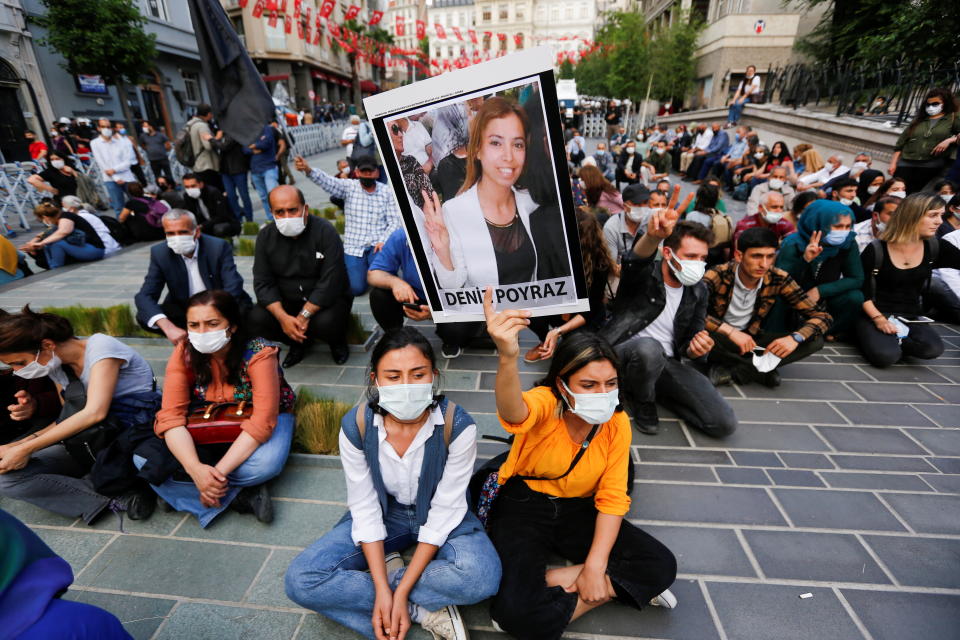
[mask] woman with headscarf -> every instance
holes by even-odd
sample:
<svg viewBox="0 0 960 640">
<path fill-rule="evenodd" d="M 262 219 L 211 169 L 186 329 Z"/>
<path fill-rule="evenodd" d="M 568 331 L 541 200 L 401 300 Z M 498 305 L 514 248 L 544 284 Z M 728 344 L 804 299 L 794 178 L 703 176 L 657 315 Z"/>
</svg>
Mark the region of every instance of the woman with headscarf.
<svg viewBox="0 0 960 640">
<path fill-rule="evenodd" d="M 466 117 L 457 111 L 442 114 L 446 133 L 444 144 L 450 147 L 450 151 L 437 162 L 436 169 L 432 178 L 433 187 L 440 197 L 442 203 L 455 197 L 459 191 L 466 177 L 467 153 L 467 145 L 469 141 L 469 132 Z M 434 132 L 442 119 L 438 112 Z"/>
<path fill-rule="evenodd" d="M 866 169 L 859 175 L 859 183 L 857 195 L 860 205 L 864 207 L 869 199 L 877 192 L 884 182 L 884 175 L 882 171 L 871 169 Z"/>
<path fill-rule="evenodd" d="M 842 338 L 851 330 L 854 322 L 859 315 L 864 299 L 862 291 L 864 275 L 858 248 L 852 228 L 853 214 L 850 208 L 836 201 L 820 199 L 810 204 L 799 219 L 797 232 L 784 239 L 777 257 L 776 266 L 790 274 L 803 289 L 808 297 L 823 304 L 834 320 L 827 338 Z"/>
</svg>

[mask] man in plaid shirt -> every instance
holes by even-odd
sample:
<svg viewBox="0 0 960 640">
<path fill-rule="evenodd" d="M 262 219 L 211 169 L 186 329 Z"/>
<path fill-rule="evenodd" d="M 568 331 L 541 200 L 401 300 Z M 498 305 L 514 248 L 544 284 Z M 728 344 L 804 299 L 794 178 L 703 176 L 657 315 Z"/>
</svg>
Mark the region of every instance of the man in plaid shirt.
<svg viewBox="0 0 960 640">
<path fill-rule="evenodd" d="M 304 159 L 299 156 L 295 159 L 295 168 L 307 174 L 310 179 L 334 197 L 344 200 L 345 230 L 343 237 L 344 258 L 352 295 L 356 297 L 365 293 L 368 289 L 367 274 L 375 253 L 379 252 L 393 231 L 400 226 L 400 214 L 391 187 L 377 181 L 379 170 L 375 159 L 370 156 L 362 156 L 356 160 L 356 174 L 359 179 L 344 179 L 336 178 L 320 169 L 311 169 Z"/>
<path fill-rule="evenodd" d="M 756 381 L 773 388 L 780 384 L 780 376 L 775 368 L 765 373 L 759 372 L 753 363 L 754 355 L 772 354 L 781 359 L 777 367 L 802 359 L 822 348 L 825 335 L 833 320 L 819 302 L 812 301 L 785 271 L 773 267 L 779 242 L 775 233 L 768 228 L 754 227 L 743 232 L 738 239 L 733 261 L 708 270 L 704 277 L 709 293 L 706 328 L 716 344 L 708 357 L 711 381 L 716 385 L 728 384 L 733 380 L 740 384 Z M 793 309 L 800 317 L 800 326 L 790 333 L 775 333 L 762 330 L 764 321 L 778 302 Z"/>
</svg>

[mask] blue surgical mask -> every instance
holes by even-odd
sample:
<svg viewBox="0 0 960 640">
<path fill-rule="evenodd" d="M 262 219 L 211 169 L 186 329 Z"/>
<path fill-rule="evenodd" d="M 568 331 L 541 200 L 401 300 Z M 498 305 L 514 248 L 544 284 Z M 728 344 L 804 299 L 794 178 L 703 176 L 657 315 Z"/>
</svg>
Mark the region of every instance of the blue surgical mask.
<svg viewBox="0 0 960 640">
<path fill-rule="evenodd" d="M 737 133 L 735 133 L 734 136 L 736 142 L 739 142 L 742 138 L 741 134 Z"/>
<path fill-rule="evenodd" d="M 825 239 L 825 243 L 829 245 L 836 246 L 842 245 L 846 240 L 850 233 L 848 230 L 830 230 Z"/>
</svg>

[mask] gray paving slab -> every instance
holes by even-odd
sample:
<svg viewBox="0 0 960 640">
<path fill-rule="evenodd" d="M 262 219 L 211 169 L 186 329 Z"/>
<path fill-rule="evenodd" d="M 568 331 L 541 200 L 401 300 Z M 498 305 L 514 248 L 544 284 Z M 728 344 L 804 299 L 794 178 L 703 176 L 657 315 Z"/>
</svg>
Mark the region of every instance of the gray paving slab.
<svg viewBox="0 0 960 640">
<path fill-rule="evenodd" d="M 859 582 L 875 584 L 890 584 L 890 581 L 854 535 L 804 532 L 743 530 L 743 534 L 762 570 L 767 578 L 832 582 Z"/>
<path fill-rule="evenodd" d="M 731 399 L 730 403 L 736 414 L 739 422 L 779 423 L 777 422 L 808 424 L 845 424 L 846 420 L 826 403 L 811 401 L 738 399 Z"/>
<path fill-rule="evenodd" d="M 960 458 L 930 457 L 925 460 L 937 468 L 937 469 L 946 474 L 960 474 Z"/>
<path fill-rule="evenodd" d="M 879 383 L 851 382 L 847 385 L 866 401 L 885 402 L 928 402 L 939 398 L 919 384 L 897 383 Z"/>
<path fill-rule="evenodd" d="M 640 463 L 635 466 L 635 480 L 672 481 L 714 483 L 718 482 L 717 476 L 712 469 L 708 467 L 667 464 L 648 464 Z"/>
<path fill-rule="evenodd" d="M 722 483 L 727 484 L 739 484 L 768 486 L 772 484 L 770 477 L 766 474 L 765 470 L 760 468 L 744 468 L 735 467 L 731 468 L 719 468 L 715 470 L 717 475 Z"/>
<path fill-rule="evenodd" d="M 930 474 L 920 474 L 920 477 L 926 482 L 935 488 L 938 492 L 945 493 L 960 493 L 960 475 Z"/>
<path fill-rule="evenodd" d="M 745 385 L 740 389 L 747 398 L 772 399 L 791 399 L 808 400 L 812 399 L 829 400 L 859 400 L 858 396 L 846 386 L 829 381 L 813 380 L 792 380 L 788 378 L 778 388 L 770 388 L 755 384 Z M 930 399 L 929 395 L 923 399 Z"/>
<path fill-rule="evenodd" d="M 829 447 L 821 440 L 809 426 L 788 424 L 739 422 L 736 431 L 722 440 L 721 446 L 730 449 L 755 449 L 813 451 L 828 451 Z M 693 435 L 694 442 L 699 446 L 706 447 L 717 446 L 717 441 L 696 431 Z"/>
<path fill-rule="evenodd" d="M 937 470 L 934 466 L 922 458 L 907 456 L 856 455 L 831 454 L 829 458 L 841 469 L 913 472 L 929 472 Z"/>
<path fill-rule="evenodd" d="M 863 637 L 831 589 L 816 587 L 720 582 L 709 581 L 707 587 L 726 635 L 729 639 L 744 640 L 809 640 L 813 638 L 829 638 L 833 640 L 859 640 Z M 801 593 L 811 593 L 813 598 L 799 599 Z"/>
<path fill-rule="evenodd" d="M 731 455 L 738 466 L 744 466 L 781 467 L 784 465 L 775 453 L 768 452 L 746 451 L 731 451 Z"/>
<path fill-rule="evenodd" d="M 233 512 L 224 512 L 205 529 L 201 529 L 195 518 L 188 520 L 181 528 L 177 535 L 204 540 L 228 540 L 268 545 L 302 547 L 307 546 L 326 532 L 344 515 L 345 507 L 337 505 L 311 504 L 281 500 L 274 500 L 275 521 L 269 525 L 258 522 L 251 514 L 240 514 Z"/>
<path fill-rule="evenodd" d="M 827 456 L 820 454 L 797 453 L 781 452 L 779 455 L 780 459 L 789 467 L 795 468 L 816 469 L 832 469 L 836 467 Z"/>
<path fill-rule="evenodd" d="M 734 531 L 730 529 L 719 529 L 703 527 L 693 527 L 645 525 L 641 528 L 669 547 L 677 559 L 678 573 L 720 576 L 758 577 L 755 572 Z"/>
<path fill-rule="evenodd" d="M 932 491 L 928 484 L 924 482 L 916 475 L 893 473 L 866 473 L 821 471 L 820 475 L 831 487 L 840 488 L 921 492 Z"/>
<path fill-rule="evenodd" d="M 665 419 L 662 415 L 659 421 L 659 432 L 653 436 L 639 431 L 632 420 L 632 445 L 647 446 L 661 447 L 665 446 L 674 447 L 689 447 L 690 443 L 678 420 Z M 697 430 L 691 428 L 687 431 L 696 434 L 700 434 Z M 705 436 L 708 441 L 717 442 L 716 439 Z"/>
<path fill-rule="evenodd" d="M 941 427 L 956 428 L 960 427 L 960 411 L 956 405 L 936 404 L 915 404 L 914 408 L 935 424 Z M 925 426 L 923 425 L 909 425 L 912 426 Z"/>
<path fill-rule="evenodd" d="M 875 640 L 901 640 L 905 638 L 922 638 L 926 640 L 956 640 L 960 634 L 960 596 L 913 593 L 878 592 L 843 588 L 841 592 Z"/>
<path fill-rule="evenodd" d="M 862 537 L 902 586 L 960 589 L 960 540 L 940 538 L 927 538 L 877 535 L 867 535 Z"/>
<path fill-rule="evenodd" d="M 890 367 L 881 369 L 873 367 L 868 368 L 869 375 L 878 381 L 883 382 L 925 382 L 940 383 L 945 382 L 945 376 L 948 376 L 947 372 L 939 373 L 926 366 L 918 365 L 914 365 L 898 364 Z"/>
<path fill-rule="evenodd" d="M 923 388 L 936 397 L 940 401 L 955 404 L 960 404 L 960 386 L 947 384 L 925 384 Z"/>
<path fill-rule="evenodd" d="M 884 498 L 915 531 L 922 533 L 931 533 L 960 534 L 960 496 L 951 496 L 931 494 L 892 494 L 884 494 Z"/>
<path fill-rule="evenodd" d="M 819 433 L 839 452 L 850 452 L 922 455 L 926 452 L 902 432 L 896 429 L 849 427 L 827 427 L 823 426 L 818 428 Z"/>
<path fill-rule="evenodd" d="M 719 486 L 715 487 L 668 484 L 648 484 L 638 483 L 634 493 L 629 517 L 650 520 L 680 522 L 782 525 L 786 524 L 776 507 L 764 491 L 756 488 Z"/>
<path fill-rule="evenodd" d="M 722 451 L 665 449 L 649 448 L 637 448 L 640 462 L 661 462 L 695 464 L 728 465 L 732 463 L 726 452 Z"/>
<path fill-rule="evenodd" d="M 45 543 L 58 555 L 68 562 L 77 574 L 113 537 L 113 535 L 93 532 L 85 529 L 49 529 L 39 528 L 35 531 Z"/>
<path fill-rule="evenodd" d="M 818 476 L 811 471 L 791 469 L 769 469 L 767 472 L 776 485 L 787 486 L 821 487 L 825 486 Z"/>
<path fill-rule="evenodd" d="M 284 579 L 287 569 L 292 561 L 301 552 L 275 548 L 257 578 L 251 586 L 244 602 L 252 604 L 279 607 L 298 608 L 297 604 L 288 599 L 285 592 Z"/>
<path fill-rule="evenodd" d="M 301 620 L 301 614 L 262 610 L 239 607 L 187 602 L 181 604 L 171 614 L 166 623 L 155 637 L 158 640 L 180 640 L 187 638 L 198 640 L 217 640 L 225 638 L 256 638 L 260 640 L 286 640 L 292 636 Z"/>
<path fill-rule="evenodd" d="M 906 530 L 877 498 L 869 493 L 818 489 L 796 489 L 779 488 L 772 490 L 795 526 L 814 528 L 858 530 L 901 531 Z"/>
<path fill-rule="evenodd" d="M 863 425 L 916 426 L 934 426 L 932 422 L 911 405 L 886 403 L 858 403 L 836 402 L 832 405 L 855 425 Z"/>
<path fill-rule="evenodd" d="M 911 429 L 906 432 L 934 454 L 948 456 L 960 456 L 960 429 L 955 430 L 937 429 Z M 957 407 L 957 411 L 960 412 L 960 407 Z"/>
<path fill-rule="evenodd" d="M 336 468 L 326 468 L 303 464 L 288 464 L 283 474 L 273 481 L 270 486 L 271 495 L 275 497 L 330 501 L 346 503 L 346 485 L 342 469 Z"/>
<path fill-rule="evenodd" d="M 152 598 L 120 594 L 85 591 L 70 589 L 64 597 L 65 599 L 84 603 L 106 609 L 118 618 L 127 632 L 136 640 L 149 640 L 165 620 L 176 603 L 173 599 Z"/>
</svg>

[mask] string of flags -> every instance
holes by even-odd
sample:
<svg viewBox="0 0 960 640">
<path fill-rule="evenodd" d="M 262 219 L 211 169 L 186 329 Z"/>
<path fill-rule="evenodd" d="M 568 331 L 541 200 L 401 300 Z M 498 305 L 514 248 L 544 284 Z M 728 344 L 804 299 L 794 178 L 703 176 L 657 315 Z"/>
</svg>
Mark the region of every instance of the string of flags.
<svg viewBox="0 0 960 640">
<path fill-rule="evenodd" d="M 239 8 L 245 9 L 252 4 L 252 17 L 256 19 L 266 18 L 270 27 L 275 29 L 282 20 L 284 34 L 292 34 L 296 24 L 297 38 L 315 46 L 324 38 L 330 47 L 334 43 L 349 54 L 355 54 L 357 58 L 379 67 L 414 66 L 426 75 L 433 75 L 449 70 L 462 68 L 501 56 L 506 53 L 503 47 L 493 55 L 489 46 L 495 39 L 504 44 L 509 36 L 505 33 L 483 31 L 480 35 L 476 30 L 450 26 L 449 31 L 440 23 L 433 24 L 433 38 L 443 41 L 469 43 L 478 45 L 482 36 L 484 49 L 470 54 L 461 46 L 461 55 L 455 59 L 433 60 L 420 48 L 408 49 L 384 43 L 350 29 L 346 25 L 335 22 L 331 17 L 336 7 L 336 0 L 321 0 L 316 12 L 302 0 L 238 0 Z M 547 40 L 562 41 L 578 40 L 582 48 L 576 51 L 558 52 L 557 65 L 568 59 L 573 62 L 597 49 L 599 45 L 578 35 L 536 39 L 539 43 Z M 393 27 L 394 36 L 403 37 L 411 26 L 418 40 L 426 38 L 428 27 L 424 20 L 416 19 L 410 26 L 402 15 L 397 15 Z M 358 22 L 362 8 L 351 3 L 344 12 L 343 22 Z M 384 15 L 384 11 L 371 11 L 365 23 L 369 27 L 381 25 Z M 518 33 L 512 35 L 517 49 L 524 46 L 524 34 Z"/>
</svg>

